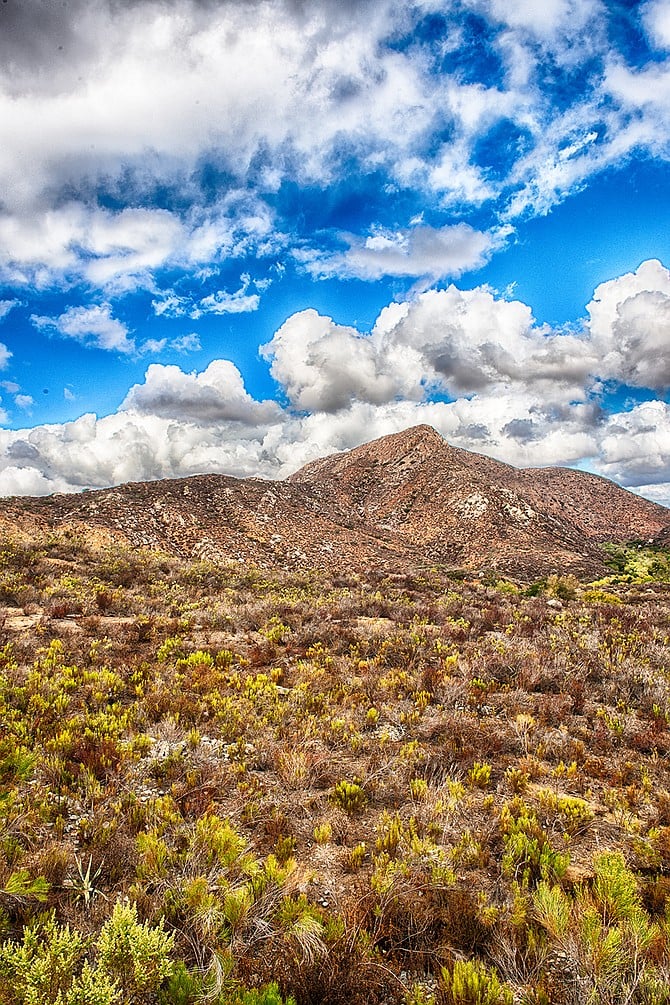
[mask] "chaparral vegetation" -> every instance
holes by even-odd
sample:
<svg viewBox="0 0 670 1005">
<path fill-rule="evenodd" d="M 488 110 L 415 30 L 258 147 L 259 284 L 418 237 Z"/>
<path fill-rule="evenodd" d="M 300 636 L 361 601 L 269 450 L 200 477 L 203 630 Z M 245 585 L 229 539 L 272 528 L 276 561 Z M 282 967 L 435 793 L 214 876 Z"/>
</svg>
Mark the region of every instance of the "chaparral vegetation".
<svg viewBox="0 0 670 1005">
<path fill-rule="evenodd" d="M 0 1000 L 5 1005 L 230 1005 L 354 1005 L 358 1003 L 571 1005 L 670 1002 L 670 585 L 666 553 L 611 547 L 612 576 L 590 585 L 560 574 L 531 585 L 428 567 L 401 574 L 285 572 L 181 560 L 173 556 L 98 546 L 71 533 L 46 532 L 41 540 L 3 540 L 0 549 Z"/>
</svg>

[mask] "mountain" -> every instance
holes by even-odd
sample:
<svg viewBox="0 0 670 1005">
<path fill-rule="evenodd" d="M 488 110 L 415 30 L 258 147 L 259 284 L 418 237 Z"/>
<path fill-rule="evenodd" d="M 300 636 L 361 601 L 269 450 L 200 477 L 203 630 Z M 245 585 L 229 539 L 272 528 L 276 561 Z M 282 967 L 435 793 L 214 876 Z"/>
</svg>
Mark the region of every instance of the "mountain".
<svg viewBox="0 0 670 1005">
<path fill-rule="evenodd" d="M 0 526 L 8 532 L 29 537 L 32 529 L 58 527 L 96 535 L 99 540 L 118 541 L 204 559 L 247 562 L 267 567 L 384 568 L 390 572 L 439 564 L 475 571 L 492 570 L 529 579 L 553 572 L 572 572 L 593 578 L 604 571 L 599 544 L 604 541 L 652 540 L 670 534 L 670 510 L 639 497 L 600 477 L 566 468 L 519 469 L 448 444 L 433 428 L 422 425 L 307 464 L 283 482 L 204 475 L 165 481 L 127 484 L 111 489 L 34 499 L 0 500 Z"/>
<path fill-rule="evenodd" d="M 569 570 L 589 575 L 602 570 L 602 554 L 597 545 L 605 541 L 652 540 L 665 531 L 670 534 L 670 511 L 623 489 L 604 478 L 567 468 L 519 469 L 478 454 L 451 446 L 430 426 L 418 426 L 399 434 L 394 434 L 344 453 L 311 462 L 288 480 L 309 487 L 325 511 L 354 514 L 362 526 L 395 536 L 431 560 L 469 567 L 492 567 L 517 574 Z"/>
</svg>

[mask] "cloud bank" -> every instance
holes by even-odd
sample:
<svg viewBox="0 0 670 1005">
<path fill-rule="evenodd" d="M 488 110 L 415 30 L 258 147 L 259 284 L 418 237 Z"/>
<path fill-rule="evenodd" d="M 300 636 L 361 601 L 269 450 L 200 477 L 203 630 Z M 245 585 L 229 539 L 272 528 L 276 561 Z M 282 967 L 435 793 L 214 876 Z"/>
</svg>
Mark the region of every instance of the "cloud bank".
<svg viewBox="0 0 670 1005">
<path fill-rule="evenodd" d="M 369 335 L 310 310 L 293 313 L 261 349 L 283 402 L 253 399 L 232 361 L 216 359 L 200 373 L 188 373 L 175 365 L 149 364 L 144 380 L 131 388 L 116 413 L 100 418 L 88 414 L 71 423 L 0 432 L 0 493 L 36 494 L 106 486 L 121 482 L 215 472 L 244 476 L 284 477 L 306 461 L 421 422 L 430 423 L 454 444 L 518 465 L 582 464 L 670 504 L 670 407 L 652 393 L 666 387 L 670 378 L 670 341 L 667 337 L 670 305 L 670 272 L 657 261 L 646 261 L 635 271 L 599 285 L 586 309 L 587 318 L 579 331 L 555 331 L 536 323 L 527 305 L 502 298 L 487 288 L 430 290 L 382 309 Z M 652 400 L 625 403 L 612 415 L 601 408 L 602 389 L 616 381 L 624 395 L 636 388 L 646 388 Z M 79 314 L 66 320 L 77 336 L 89 337 L 96 319 Z"/>
<path fill-rule="evenodd" d="M 346 4 L 346 17 L 334 1 L 254 0 L 227 3 L 96 0 L 55 5 L 42 0 L 0 4 L 0 117 L 4 125 L 0 159 L 0 280 L 39 288 L 74 282 L 119 292 L 155 282 L 160 270 L 272 255 L 291 248 L 310 274 L 373 279 L 379 275 L 452 279 L 485 260 L 501 229 L 525 215 L 543 214 L 592 177 L 635 152 L 668 156 L 670 73 L 667 3 L 651 0 L 629 13 L 630 29 L 645 40 L 635 60 L 618 44 L 616 12 L 601 0 L 546 0 L 542 5 L 499 0 L 422 1 L 409 5 L 392 0 Z M 392 225 L 373 210 L 345 240 L 345 251 L 333 250 L 338 228 L 325 223 L 320 235 L 301 233 L 297 213 L 284 214 L 276 197 L 288 184 L 324 192 L 346 177 L 361 191 L 380 183 L 388 197 L 407 191 L 450 222 L 413 227 L 405 213 Z M 484 207 L 489 223 L 475 228 L 458 216 Z"/>
</svg>

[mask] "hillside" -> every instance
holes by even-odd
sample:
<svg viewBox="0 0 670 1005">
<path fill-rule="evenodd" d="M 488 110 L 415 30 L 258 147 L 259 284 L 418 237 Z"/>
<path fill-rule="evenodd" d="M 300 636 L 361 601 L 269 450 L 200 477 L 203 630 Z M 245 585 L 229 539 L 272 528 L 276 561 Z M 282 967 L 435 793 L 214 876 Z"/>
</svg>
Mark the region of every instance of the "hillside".
<svg viewBox="0 0 670 1005">
<path fill-rule="evenodd" d="M 601 541 L 652 539 L 670 525 L 670 511 L 596 476 L 565 468 L 520 470 L 487 457 L 451 446 L 429 426 L 421 426 L 389 436 L 344 453 L 312 462 L 290 478 L 291 483 L 309 486 L 322 511 L 354 514 L 361 527 L 381 535 L 387 533 L 406 544 L 407 551 L 437 561 L 472 568 L 495 568 L 508 573 L 529 577 L 550 571 L 567 570 L 593 576 L 603 567 L 598 546 Z"/>
<path fill-rule="evenodd" d="M 667 1005 L 670 980 L 670 716 L 668 555 L 651 555 L 666 583 L 626 571 L 595 587 L 556 575 L 523 590 L 508 581 L 455 576 L 439 570 L 387 574 L 381 569 L 281 571 L 126 547 L 112 526 L 126 499 L 152 501 L 144 534 L 162 534 L 160 518 L 173 504 L 164 484 L 78 499 L 101 506 L 98 530 L 78 535 L 70 522 L 55 528 L 45 503 L 42 533 L 31 501 L 24 514 L 32 532 L 0 538 L 0 1000 L 3 1005 L 540 1005 Z M 266 486 L 249 483 L 243 501 L 262 501 Z M 618 563 L 641 556 L 636 548 L 618 550 Z M 193 482 L 171 485 L 178 501 Z"/>
<path fill-rule="evenodd" d="M 516 469 L 486 457 L 450 446 L 432 427 L 419 426 L 313 462 L 282 482 L 203 475 L 179 480 L 131 484 L 84 494 L 0 501 L 0 524 L 29 536 L 36 528 L 67 527 L 138 547 L 148 547 L 184 557 L 247 563 L 274 569 L 326 568 L 331 570 L 381 568 L 391 572 L 436 565 L 478 572 L 490 571 L 530 580 L 561 570 L 591 579 L 604 572 L 600 543 L 609 540 L 650 540 L 670 528 L 670 511 L 591 474 L 563 469 Z"/>
<path fill-rule="evenodd" d="M 429 427 L 419 427 L 310 464 L 283 483 L 204 476 L 51 498 L 3 500 L 0 516 L 0 1004 L 7 1005 L 583 1005 L 669 1005 L 670 963 L 670 552 L 624 542 L 664 538 L 670 528 L 670 513 L 594 476 L 563 470 L 522 471 L 450 446 Z M 596 584 L 565 573 L 600 574 L 611 570 Z"/>
</svg>

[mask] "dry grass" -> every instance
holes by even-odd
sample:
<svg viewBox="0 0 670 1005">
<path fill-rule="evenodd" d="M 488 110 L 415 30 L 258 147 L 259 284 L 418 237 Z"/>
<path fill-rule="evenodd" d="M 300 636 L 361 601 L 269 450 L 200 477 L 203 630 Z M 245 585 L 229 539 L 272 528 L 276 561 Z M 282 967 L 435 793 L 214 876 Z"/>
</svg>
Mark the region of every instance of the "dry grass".
<svg viewBox="0 0 670 1005">
<path fill-rule="evenodd" d="M 621 852 L 637 883 L 643 915 L 655 928 L 645 972 L 663 974 L 668 967 L 666 910 L 670 864 L 670 671 L 667 664 L 670 595 L 662 584 L 607 584 L 606 600 L 573 582 L 562 601 L 558 581 L 532 595 L 509 584 L 454 580 L 437 570 L 387 579 L 281 574 L 189 563 L 149 553 L 118 553 L 54 538 L 29 545 L 5 542 L 0 557 L 3 626 L 0 639 L 0 926 L 4 939 L 19 939 L 25 925 L 47 908 L 92 940 L 122 896 L 137 903 L 141 918 L 175 933 L 174 956 L 193 971 L 223 959 L 227 994 L 236 982 L 257 986 L 274 980 L 300 1003 L 489 1000 L 457 998 L 458 960 L 478 959 L 485 968 L 471 979 L 492 982 L 490 966 L 518 1001 L 574 1002 L 550 940 L 554 937 L 535 907 L 538 889 L 553 884 L 572 900 L 572 939 L 579 941 L 587 888 L 602 849 Z M 655 1001 L 641 977 L 626 1001 Z M 162 992 L 162 1001 L 196 1001 L 196 990 Z M 585 989 L 599 986 L 579 945 Z M 30 886 L 42 876 L 50 885 L 45 899 Z M 532 984 L 542 987 L 546 998 L 532 998 Z"/>
</svg>

